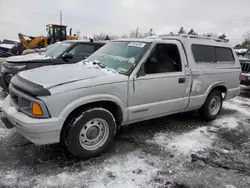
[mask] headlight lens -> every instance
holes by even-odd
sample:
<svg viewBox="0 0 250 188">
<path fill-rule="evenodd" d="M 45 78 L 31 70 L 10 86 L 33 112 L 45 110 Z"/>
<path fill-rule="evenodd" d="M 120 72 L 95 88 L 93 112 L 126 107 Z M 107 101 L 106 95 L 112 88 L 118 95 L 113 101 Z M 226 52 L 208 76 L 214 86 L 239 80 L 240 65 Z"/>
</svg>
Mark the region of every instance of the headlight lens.
<svg viewBox="0 0 250 188">
<path fill-rule="evenodd" d="M 5 68 L 12 69 L 21 69 L 26 67 L 26 65 L 17 64 L 13 64 L 5 62 L 4 61 L 3 65 Z"/>
<path fill-rule="evenodd" d="M 27 66 L 25 65 L 12 65 L 11 68 L 20 69 L 25 68 Z"/>
</svg>

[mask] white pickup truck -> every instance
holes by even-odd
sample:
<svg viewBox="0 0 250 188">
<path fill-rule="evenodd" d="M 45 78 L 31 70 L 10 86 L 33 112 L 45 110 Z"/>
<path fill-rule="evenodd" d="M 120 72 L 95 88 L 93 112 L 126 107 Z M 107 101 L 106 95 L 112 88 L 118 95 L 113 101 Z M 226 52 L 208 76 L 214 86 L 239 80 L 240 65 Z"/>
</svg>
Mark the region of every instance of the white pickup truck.
<svg viewBox="0 0 250 188">
<path fill-rule="evenodd" d="M 3 110 L 4 116 L 2 120 L 8 128 L 14 127 L 29 140 L 38 145 L 44 144 L 63 143 L 69 151 L 75 155 L 85 157 L 91 157 L 104 152 L 111 143 L 120 126 L 176 113 L 181 113 L 198 109 L 203 118 L 207 120 L 214 120 L 221 109 L 223 100 L 231 99 L 239 94 L 240 90 L 239 86 L 240 82 L 239 77 L 242 68 L 234 51 L 226 42 L 216 39 L 185 35 L 177 36 L 160 36 L 152 39 L 130 39 L 113 41 L 98 50 L 87 59 L 76 64 L 49 66 L 21 72 L 12 78 L 9 88 L 10 94 L 4 101 Z"/>
</svg>

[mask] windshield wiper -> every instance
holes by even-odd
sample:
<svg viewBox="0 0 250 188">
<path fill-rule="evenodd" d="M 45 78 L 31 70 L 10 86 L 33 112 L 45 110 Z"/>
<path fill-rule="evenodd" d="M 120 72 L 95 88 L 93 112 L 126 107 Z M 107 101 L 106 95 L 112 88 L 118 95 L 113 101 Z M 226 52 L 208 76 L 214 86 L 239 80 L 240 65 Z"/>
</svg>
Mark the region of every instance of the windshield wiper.
<svg viewBox="0 0 250 188">
<path fill-rule="evenodd" d="M 106 68 L 106 66 L 98 61 L 95 60 L 93 63 L 95 65 L 97 65 L 102 68 Z"/>
</svg>

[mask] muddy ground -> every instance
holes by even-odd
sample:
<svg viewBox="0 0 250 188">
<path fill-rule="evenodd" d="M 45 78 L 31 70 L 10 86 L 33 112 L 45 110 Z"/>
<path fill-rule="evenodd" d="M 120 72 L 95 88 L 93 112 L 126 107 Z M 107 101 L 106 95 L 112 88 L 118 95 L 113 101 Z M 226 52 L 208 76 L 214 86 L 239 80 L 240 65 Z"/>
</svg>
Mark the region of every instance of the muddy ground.
<svg viewBox="0 0 250 188">
<path fill-rule="evenodd" d="M 28 141 L 13 129 L 9 130 L 0 123 L 0 187 L 34 187 L 38 188 L 47 187 L 75 187 L 79 188 L 92 187 L 96 188 L 117 187 L 121 188 L 126 187 L 131 188 L 135 187 L 178 188 L 215 188 L 219 187 L 226 188 L 250 188 L 250 182 L 250 89 L 243 88 L 240 96 L 232 100 L 225 102 L 221 113 L 217 119 L 211 122 L 203 122 L 196 113 L 179 114 L 172 116 L 157 119 L 123 127 L 120 134 L 110 149 L 104 155 L 88 160 L 83 160 L 66 154 L 57 144 L 49 146 L 36 146 Z"/>
</svg>

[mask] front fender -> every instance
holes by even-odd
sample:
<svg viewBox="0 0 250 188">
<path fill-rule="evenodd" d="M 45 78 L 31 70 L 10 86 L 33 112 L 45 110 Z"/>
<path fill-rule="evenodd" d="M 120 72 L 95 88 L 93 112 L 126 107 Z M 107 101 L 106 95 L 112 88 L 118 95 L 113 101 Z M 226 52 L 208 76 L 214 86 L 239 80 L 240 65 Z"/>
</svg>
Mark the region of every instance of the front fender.
<svg viewBox="0 0 250 188">
<path fill-rule="evenodd" d="M 108 101 L 116 103 L 120 108 L 121 108 L 123 116 L 123 120 L 126 121 L 127 116 L 127 112 L 125 104 L 116 96 L 108 94 L 94 94 L 96 95 L 91 95 L 82 97 L 75 100 L 70 103 L 60 112 L 59 117 L 66 118 L 67 118 L 70 113 L 74 110 L 79 107 L 93 102 L 104 101 Z"/>
</svg>

